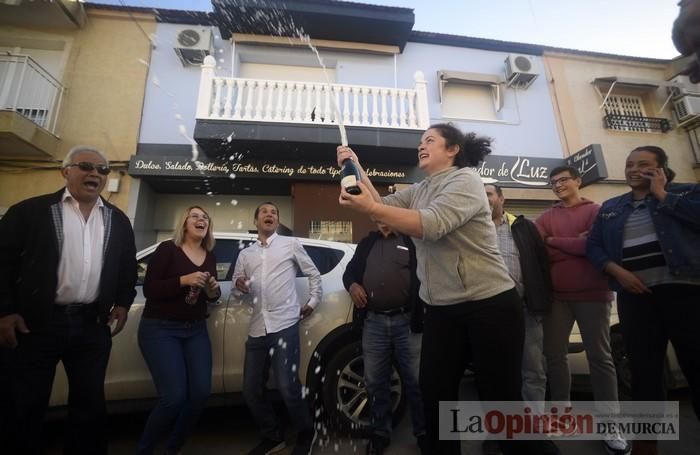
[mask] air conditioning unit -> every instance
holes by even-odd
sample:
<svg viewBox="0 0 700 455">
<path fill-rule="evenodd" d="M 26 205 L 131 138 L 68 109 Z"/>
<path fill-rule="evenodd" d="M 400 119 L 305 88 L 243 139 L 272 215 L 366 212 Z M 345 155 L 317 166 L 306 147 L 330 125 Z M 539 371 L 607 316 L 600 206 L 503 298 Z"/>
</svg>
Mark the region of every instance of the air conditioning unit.
<svg viewBox="0 0 700 455">
<path fill-rule="evenodd" d="M 696 84 L 692 84 L 687 76 L 677 76 L 669 81 L 677 84 L 682 85 L 682 87 L 676 86 L 667 86 L 667 95 L 674 98 L 686 95 L 700 95 L 700 86 Z"/>
<path fill-rule="evenodd" d="M 516 87 L 524 89 L 530 86 L 537 77 L 539 75 L 532 70 L 534 66 L 532 60 L 529 56 L 510 54 L 505 61 L 505 75 L 507 86 L 511 87 Z"/>
<path fill-rule="evenodd" d="M 700 121 L 700 95 L 686 94 L 673 101 L 673 109 L 679 125 L 677 126 L 687 126 L 693 123 Z"/>
<path fill-rule="evenodd" d="M 212 30 L 205 27 L 185 26 L 181 26 L 176 33 L 175 51 L 184 66 L 197 66 L 202 64 L 206 56 L 212 54 L 213 45 Z"/>
</svg>

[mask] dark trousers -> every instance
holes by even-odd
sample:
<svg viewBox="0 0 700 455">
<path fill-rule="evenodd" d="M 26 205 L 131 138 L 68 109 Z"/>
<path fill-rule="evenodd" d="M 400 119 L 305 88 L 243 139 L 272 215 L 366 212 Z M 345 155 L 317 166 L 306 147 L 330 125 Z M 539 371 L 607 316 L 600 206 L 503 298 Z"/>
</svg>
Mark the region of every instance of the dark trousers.
<svg viewBox="0 0 700 455">
<path fill-rule="evenodd" d="M 271 368 L 277 383 L 277 388 L 284 402 L 291 420 L 298 432 L 311 430 L 313 426 L 308 403 L 303 397 L 298 372 L 300 359 L 299 322 L 291 327 L 259 337 L 248 337 L 246 344 L 244 371 L 243 396 L 259 427 L 262 437 L 273 440 L 283 440 L 283 432 L 268 396 L 266 386 Z"/>
<path fill-rule="evenodd" d="M 439 441 L 439 401 L 459 401 L 459 385 L 464 373 L 466 362 L 470 358 L 474 361 L 477 387 L 480 399 L 486 401 L 521 401 L 521 368 L 524 334 L 523 305 L 516 291 L 513 289 L 487 299 L 446 306 L 427 306 L 424 322 L 420 371 L 420 384 L 424 403 L 428 442 L 431 446 L 430 454 L 443 455 L 460 453 L 460 441 Z M 504 453 L 536 453 L 525 451 L 526 442 L 501 443 Z"/>
<path fill-rule="evenodd" d="M 2 391 L 7 396 L 7 407 L 2 412 L 7 421 L 3 423 L 3 431 L 8 430 L 7 437 L 10 447 L 2 447 L 2 453 L 21 454 L 43 454 L 43 423 L 48 404 L 58 362 L 62 361 L 67 375 L 69 387 L 68 416 L 65 426 L 64 454 L 107 454 L 107 428 L 104 388 L 105 374 L 112 342 L 108 325 L 97 323 L 97 313 L 95 307 L 89 309 L 70 313 L 55 310 L 46 329 L 36 329 L 25 335 L 18 335 L 18 346 L 14 349 L 6 349 L 3 353 L 3 384 L 10 388 Z"/>
<path fill-rule="evenodd" d="M 634 400 L 657 401 L 665 401 L 664 368 L 667 346 L 669 339 L 676 352 L 679 363 L 691 389 L 693 406 L 696 416 L 700 419 L 700 286 L 671 284 L 651 287 L 653 293 L 637 294 L 622 292 L 618 294 L 618 310 L 627 352 L 630 362 L 632 386 L 632 396 Z"/>
</svg>

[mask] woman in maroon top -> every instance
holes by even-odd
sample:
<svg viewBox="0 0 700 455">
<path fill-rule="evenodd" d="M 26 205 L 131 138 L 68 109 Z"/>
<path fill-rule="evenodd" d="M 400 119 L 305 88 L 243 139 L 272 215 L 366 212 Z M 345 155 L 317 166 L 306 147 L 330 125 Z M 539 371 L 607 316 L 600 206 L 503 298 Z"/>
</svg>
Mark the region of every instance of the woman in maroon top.
<svg viewBox="0 0 700 455">
<path fill-rule="evenodd" d="M 194 426 L 210 393 L 212 362 L 211 346 L 206 325 L 207 301 L 216 301 L 221 295 L 216 276 L 216 259 L 212 251 L 214 244 L 212 221 L 201 207 L 194 206 L 184 211 L 177 226 L 173 240 L 163 242 L 158 246 L 149 263 L 143 286 L 146 302 L 138 333 L 139 346 L 151 373 L 160 399 L 149 416 L 137 449 L 137 454 L 151 454 L 158 443 L 167 436 L 166 454 L 178 453 Z"/>
</svg>

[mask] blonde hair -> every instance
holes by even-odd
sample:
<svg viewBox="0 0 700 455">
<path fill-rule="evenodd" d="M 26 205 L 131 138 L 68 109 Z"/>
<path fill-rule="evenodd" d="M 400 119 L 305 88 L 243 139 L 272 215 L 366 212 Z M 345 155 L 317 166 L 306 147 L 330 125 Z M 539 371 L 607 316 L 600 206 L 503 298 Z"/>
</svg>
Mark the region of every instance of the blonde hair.
<svg viewBox="0 0 700 455">
<path fill-rule="evenodd" d="M 213 221 L 207 212 L 201 206 L 191 206 L 181 213 L 173 238 L 173 242 L 180 248 L 184 242 L 186 230 L 185 226 L 188 218 L 189 218 L 191 210 L 198 209 L 205 213 L 209 218 L 208 229 L 202 241 L 202 245 L 208 253 L 213 250 L 215 243 L 215 239 L 213 235 Z"/>
</svg>

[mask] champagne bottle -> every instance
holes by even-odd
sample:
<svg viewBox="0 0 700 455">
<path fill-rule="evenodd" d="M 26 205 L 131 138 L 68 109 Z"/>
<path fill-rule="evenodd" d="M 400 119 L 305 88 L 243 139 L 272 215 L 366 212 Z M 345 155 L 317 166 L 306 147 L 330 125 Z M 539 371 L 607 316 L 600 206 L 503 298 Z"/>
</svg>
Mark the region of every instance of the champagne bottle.
<svg viewBox="0 0 700 455">
<path fill-rule="evenodd" d="M 185 298 L 185 302 L 189 305 L 193 305 L 196 304 L 199 298 L 202 288 L 198 286 L 190 286 L 187 294 Z"/>
<path fill-rule="evenodd" d="M 362 192 L 357 184 L 361 179 L 359 171 L 357 167 L 352 159 L 348 158 L 342 162 L 341 181 L 341 185 L 345 190 L 348 194 L 357 195 Z"/>
</svg>

